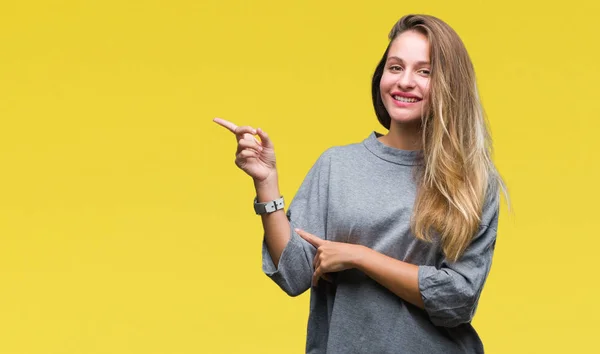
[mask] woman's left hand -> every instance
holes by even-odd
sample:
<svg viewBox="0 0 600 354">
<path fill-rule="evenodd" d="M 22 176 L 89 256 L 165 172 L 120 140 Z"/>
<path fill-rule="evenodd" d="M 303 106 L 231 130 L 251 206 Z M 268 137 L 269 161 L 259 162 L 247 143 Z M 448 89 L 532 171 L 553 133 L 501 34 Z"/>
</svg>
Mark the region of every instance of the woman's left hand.
<svg viewBox="0 0 600 354">
<path fill-rule="evenodd" d="M 314 271 L 312 282 L 313 286 L 317 285 L 318 280 L 322 277 L 327 280 L 326 273 L 337 272 L 348 269 L 355 268 L 357 259 L 361 256 L 361 250 L 362 246 L 354 244 L 330 241 L 324 240 L 318 237 L 300 229 L 294 230 L 305 240 L 314 246 L 317 250 L 313 263 Z"/>
</svg>

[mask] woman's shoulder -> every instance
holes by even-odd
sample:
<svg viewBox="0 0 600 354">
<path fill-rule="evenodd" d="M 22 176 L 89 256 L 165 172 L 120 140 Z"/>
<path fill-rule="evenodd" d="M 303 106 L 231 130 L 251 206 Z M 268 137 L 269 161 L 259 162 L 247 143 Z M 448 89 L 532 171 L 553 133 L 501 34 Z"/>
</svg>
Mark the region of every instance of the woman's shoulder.
<svg viewBox="0 0 600 354">
<path fill-rule="evenodd" d="M 368 136 L 365 140 L 349 143 L 336 145 L 331 146 L 324 150 L 320 157 L 331 159 L 332 158 L 336 159 L 341 158 L 346 158 L 351 157 L 366 151 L 364 144 L 372 136 Z"/>
<path fill-rule="evenodd" d="M 501 198 L 504 191 L 503 181 L 496 175 L 492 173 L 489 178 L 487 187 L 485 195 L 484 204 L 482 209 L 481 226 L 488 227 L 497 228 L 498 218 L 499 211 Z"/>
</svg>

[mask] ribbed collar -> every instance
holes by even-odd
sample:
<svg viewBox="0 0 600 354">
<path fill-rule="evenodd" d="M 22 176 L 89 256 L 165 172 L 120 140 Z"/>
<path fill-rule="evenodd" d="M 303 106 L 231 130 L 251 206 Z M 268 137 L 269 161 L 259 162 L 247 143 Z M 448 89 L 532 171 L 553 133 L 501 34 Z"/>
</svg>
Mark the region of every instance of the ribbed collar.
<svg viewBox="0 0 600 354">
<path fill-rule="evenodd" d="M 388 146 L 379 141 L 377 138 L 383 135 L 374 131 L 363 141 L 364 146 L 372 153 L 382 159 L 389 162 L 401 165 L 407 165 L 411 166 L 415 165 L 419 165 L 423 164 L 422 153 L 420 150 L 415 151 L 403 150 Z"/>
</svg>

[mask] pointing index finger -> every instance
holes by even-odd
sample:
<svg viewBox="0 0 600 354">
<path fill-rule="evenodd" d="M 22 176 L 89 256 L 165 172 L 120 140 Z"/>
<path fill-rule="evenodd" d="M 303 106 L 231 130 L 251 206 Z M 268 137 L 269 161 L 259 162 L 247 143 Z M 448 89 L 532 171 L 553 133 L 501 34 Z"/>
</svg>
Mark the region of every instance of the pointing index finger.
<svg viewBox="0 0 600 354">
<path fill-rule="evenodd" d="M 296 228 L 295 231 L 305 240 L 314 246 L 314 247 L 319 248 L 325 241 L 305 231 Z"/>
<path fill-rule="evenodd" d="M 219 118 L 214 118 L 213 121 L 218 124 L 224 127 L 230 131 L 235 134 L 236 133 L 237 125 L 236 125 L 233 123 L 223 119 Z"/>
</svg>

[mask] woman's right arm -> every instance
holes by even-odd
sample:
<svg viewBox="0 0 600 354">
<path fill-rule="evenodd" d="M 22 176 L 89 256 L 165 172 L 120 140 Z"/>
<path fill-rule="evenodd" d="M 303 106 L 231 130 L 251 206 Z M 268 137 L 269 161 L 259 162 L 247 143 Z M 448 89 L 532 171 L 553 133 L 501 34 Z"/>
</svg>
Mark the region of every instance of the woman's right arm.
<svg viewBox="0 0 600 354">
<path fill-rule="evenodd" d="M 213 121 L 235 134 L 237 145 L 235 164 L 253 179 L 258 202 L 266 202 L 278 199 L 281 195 L 279 190 L 275 156 L 273 144 L 268 135 L 259 128 L 255 129 L 249 126 L 238 127 L 233 123 L 216 117 Z M 283 209 L 272 213 L 261 215 L 264 230 L 266 246 L 276 268 L 282 253 L 290 239 L 291 230 L 289 222 Z M 255 135 L 259 136 L 261 141 L 256 140 Z"/>
<path fill-rule="evenodd" d="M 265 235 L 265 241 L 268 251 L 275 266 L 277 268 L 281 254 L 289 241 L 291 232 L 290 224 L 283 209 L 270 213 L 261 215 L 263 227 Z M 271 201 L 277 199 L 281 196 L 278 185 L 278 178 L 275 170 L 273 177 L 260 181 L 254 180 L 257 197 L 259 203 Z"/>
</svg>

